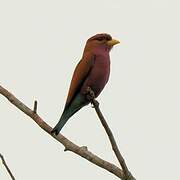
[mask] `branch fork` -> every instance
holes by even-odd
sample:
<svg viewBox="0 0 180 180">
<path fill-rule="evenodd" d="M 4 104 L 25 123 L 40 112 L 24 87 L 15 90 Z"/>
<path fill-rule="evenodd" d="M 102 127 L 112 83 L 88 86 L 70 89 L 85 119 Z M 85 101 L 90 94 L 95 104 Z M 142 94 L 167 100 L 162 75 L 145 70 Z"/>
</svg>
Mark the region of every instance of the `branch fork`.
<svg viewBox="0 0 180 180">
<path fill-rule="evenodd" d="M 99 157 L 88 150 L 86 146 L 81 147 L 72 142 L 60 133 L 56 136 L 51 134 L 52 129 L 37 113 L 37 101 L 34 102 L 34 106 L 33 110 L 28 107 L 7 90 L 1 86 L 0 87 L 0 94 L 1 94 L 5 97 L 14 105 L 28 116 L 38 124 L 41 128 L 58 141 L 62 144 L 63 144 L 65 148 L 64 151 L 70 151 L 84 158 L 94 164 L 106 170 L 123 180 L 135 180 L 135 179 L 131 174 L 128 169 L 124 159 L 123 158 L 119 150 L 113 135 L 105 119 L 100 110 L 98 101 L 96 100 L 95 99 L 95 95 L 92 89 L 88 88 L 86 93 L 89 100 L 93 105 L 98 116 L 106 132 L 111 143 L 112 148 L 118 160 L 121 167 L 121 168 Z"/>
</svg>

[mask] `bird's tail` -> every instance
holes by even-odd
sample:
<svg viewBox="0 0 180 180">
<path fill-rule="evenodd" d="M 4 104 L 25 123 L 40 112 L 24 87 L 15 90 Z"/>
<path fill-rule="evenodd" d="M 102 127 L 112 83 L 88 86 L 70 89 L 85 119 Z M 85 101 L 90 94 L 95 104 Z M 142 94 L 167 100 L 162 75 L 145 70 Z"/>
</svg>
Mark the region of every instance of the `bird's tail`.
<svg viewBox="0 0 180 180">
<path fill-rule="evenodd" d="M 80 95 L 77 95 L 73 102 L 68 106 L 66 107 L 65 108 L 61 117 L 59 121 L 56 126 L 55 126 L 51 132 L 53 134 L 54 134 L 58 135 L 61 130 L 71 116 L 74 114 L 84 106 L 88 104 L 89 102 L 86 101 L 85 98 Z"/>
<path fill-rule="evenodd" d="M 67 116 L 66 113 L 66 111 L 64 111 L 59 121 L 56 125 L 51 132 L 53 134 L 58 135 L 61 130 L 68 120 L 72 115 Z"/>
</svg>

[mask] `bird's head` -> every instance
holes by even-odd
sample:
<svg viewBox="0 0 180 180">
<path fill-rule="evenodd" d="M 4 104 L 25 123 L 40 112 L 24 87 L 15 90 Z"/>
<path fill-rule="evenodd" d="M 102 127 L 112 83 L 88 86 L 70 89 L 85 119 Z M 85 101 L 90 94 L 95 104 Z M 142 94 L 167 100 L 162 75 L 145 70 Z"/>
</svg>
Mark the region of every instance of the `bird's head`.
<svg viewBox="0 0 180 180">
<path fill-rule="evenodd" d="M 121 43 L 117 40 L 113 39 L 112 38 L 109 34 L 103 33 L 101 34 L 97 34 L 88 39 L 86 43 L 85 49 L 86 51 L 90 51 L 96 49 L 103 49 L 107 51 L 110 51 L 114 45 L 119 44 L 117 43 Z"/>
</svg>

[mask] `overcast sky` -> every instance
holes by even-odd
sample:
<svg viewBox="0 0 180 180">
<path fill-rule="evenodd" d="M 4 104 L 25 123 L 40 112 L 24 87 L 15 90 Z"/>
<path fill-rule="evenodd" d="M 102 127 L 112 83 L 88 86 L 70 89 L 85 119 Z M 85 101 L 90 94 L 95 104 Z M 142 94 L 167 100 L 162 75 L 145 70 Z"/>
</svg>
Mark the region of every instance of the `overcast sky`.
<svg viewBox="0 0 180 180">
<path fill-rule="evenodd" d="M 89 1 L 79 0 L 74 1 L 46 0 L 16 1 L 8 0 L 0 2 L 0 84 L 9 90 L 27 105 L 32 108 L 34 99 L 38 99 L 38 112 L 45 121 L 52 126 L 56 124 L 62 112 L 66 98 L 73 70 L 81 57 L 86 40 L 95 33 L 106 32 L 122 42 L 111 50 L 111 76 L 108 84 L 98 99 L 102 110 L 115 136 L 120 149 L 131 171 L 137 180 L 146 180 L 159 179 L 163 180 L 180 179 L 179 169 L 180 135 L 180 86 L 179 82 L 180 74 L 180 52 L 179 48 L 180 36 L 180 2 L 175 0 L 138 0 L 134 1 L 112 0 L 93 0 Z M 25 180 L 73 179 L 99 179 L 108 180 L 117 179 L 115 176 L 70 152 L 64 152 L 64 147 L 37 126 L 33 121 L 7 101 L 4 97 L 0 95 L 0 151 L 5 157 L 17 180 Z M 72 117 L 62 131 L 65 136 L 79 145 L 85 145 L 93 152 L 107 160 L 118 164 L 111 150 L 109 142 L 93 108 L 87 106 Z M 5 169 L 0 161 L 0 179 L 10 180 Z"/>
</svg>

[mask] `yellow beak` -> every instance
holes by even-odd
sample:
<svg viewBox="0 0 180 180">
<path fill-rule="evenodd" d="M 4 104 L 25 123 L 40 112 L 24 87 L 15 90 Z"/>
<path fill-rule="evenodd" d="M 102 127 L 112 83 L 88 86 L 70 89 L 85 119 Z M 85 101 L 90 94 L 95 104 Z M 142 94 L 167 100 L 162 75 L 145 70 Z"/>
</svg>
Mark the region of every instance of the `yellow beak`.
<svg viewBox="0 0 180 180">
<path fill-rule="evenodd" d="M 115 39 L 113 39 L 108 41 L 107 40 L 107 45 L 112 46 L 116 45 L 117 44 L 121 42 Z"/>
</svg>

